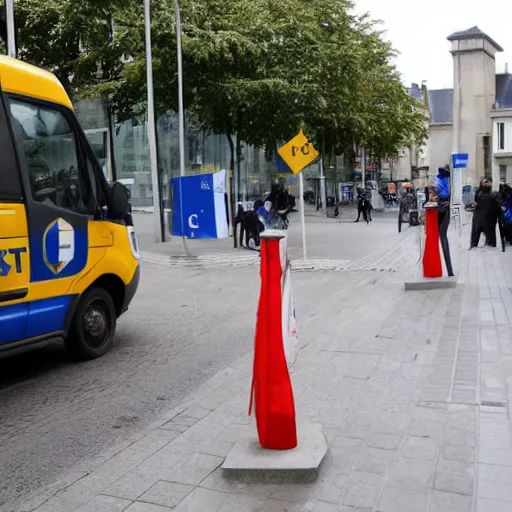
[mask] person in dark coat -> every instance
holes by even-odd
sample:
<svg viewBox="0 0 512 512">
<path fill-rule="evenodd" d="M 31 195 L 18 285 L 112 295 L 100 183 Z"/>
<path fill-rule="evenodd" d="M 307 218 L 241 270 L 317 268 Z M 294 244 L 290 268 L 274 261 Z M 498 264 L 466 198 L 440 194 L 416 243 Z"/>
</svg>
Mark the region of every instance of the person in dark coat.
<svg viewBox="0 0 512 512">
<path fill-rule="evenodd" d="M 289 204 L 289 195 L 283 183 L 283 182 L 272 184 L 271 191 L 265 202 L 269 201 L 272 203 L 272 207 L 275 212 L 284 212 L 288 213 L 290 209 Z"/>
<path fill-rule="evenodd" d="M 488 178 L 484 178 L 481 182 L 479 189 L 475 192 L 475 210 L 473 215 L 472 232 L 471 237 L 470 250 L 478 246 L 481 234 L 485 234 L 486 240 L 486 245 L 493 247 L 497 247 L 496 230 L 497 221 L 500 215 L 500 207 L 497 195 L 492 190 L 492 180 Z"/>
<path fill-rule="evenodd" d="M 438 216 L 439 234 L 447 271 L 449 276 L 454 276 L 448 239 L 448 230 L 450 222 L 451 214 L 450 199 L 451 201 L 450 176 L 450 171 L 448 167 L 444 168 L 439 168 L 436 182 L 435 191 L 438 199 Z"/>
<path fill-rule="evenodd" d="M 371 202 L 372 196 L 371 189 L 368 188 L 364 189 L 362 187 L 358 187 L 357 193 L 358 195 L 358 215 L 355 221 L 356 223 L 359 222 L 362 213 L 365 222 L 368 224 L 372 221 L 371 210 L 372 212 L 372 206 Z"/>
</svg>

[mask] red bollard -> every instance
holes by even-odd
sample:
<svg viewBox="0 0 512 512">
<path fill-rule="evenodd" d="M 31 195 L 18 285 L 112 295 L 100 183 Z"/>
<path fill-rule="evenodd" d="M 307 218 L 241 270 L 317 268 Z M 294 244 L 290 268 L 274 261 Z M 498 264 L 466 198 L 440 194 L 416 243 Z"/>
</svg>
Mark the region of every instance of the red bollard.
<svg viewBox="0 0 512 512">
<path fill-rule="evenodd" d="M 280 236 L 273 238 L 261 238 L 261 287 L 257 318 L 255 341 L 255 353 L 251 397 L 250 414 L 254 403 L 259 440 L 262 448 L 274 450 L 289 450 L 297 447 L 297 434 L 293 390 L 286 360 L 283 342 L 282 315 L 282 271 L 280 251 Z"/>
<path fill-rule="evenodd" d="M 438 213 L 437 208 L 426 208 L 426 236 L 425 249 L 423 257 L 423 269 L 425 278 L 438 278 L 442 277 L 442 266 L 439 243 L 439 236 Z"/>
</svg>

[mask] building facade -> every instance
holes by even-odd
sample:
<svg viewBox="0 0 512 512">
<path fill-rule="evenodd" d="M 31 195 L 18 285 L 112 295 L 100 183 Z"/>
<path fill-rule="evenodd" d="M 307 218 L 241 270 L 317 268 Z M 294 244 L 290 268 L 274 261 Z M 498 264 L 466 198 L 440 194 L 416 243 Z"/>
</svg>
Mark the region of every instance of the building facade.
<svg viewBox="0 0 512 512">
<path fill-rule="evenodd" d="M 465 31 L 455 33 L 447 38 L 451 43 L 454 83 L 453 89 L 432 90 L 428 92 L 430 116 L 429 139 L 429 161 L 432 175 L 438 168 L 450 164 L 452 153 L 467 153 L 469 157 L 468 168 L 463 171 L 461 177 L 461 185 L 471 185 L 476 187 L 482 177 L 492 177 L 495 189 L 502 183 L 512 183 L 512 77 L 507 71 L 503 74 L 496 74 L 495 55 L 504 49 L 489 36 L 475 26 Z"/>
</svg>

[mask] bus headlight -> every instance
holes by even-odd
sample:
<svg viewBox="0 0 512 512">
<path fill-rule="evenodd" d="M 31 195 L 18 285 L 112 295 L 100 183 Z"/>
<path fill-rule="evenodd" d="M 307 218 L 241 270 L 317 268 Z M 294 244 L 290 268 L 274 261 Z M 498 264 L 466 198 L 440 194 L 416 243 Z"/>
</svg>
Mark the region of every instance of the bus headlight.
<svg viewBox="0 0 512 512">
<path fill-rule="evenodd" d="M 132 253 L 134 257 L 138 260 L 140 259 L 139 247 L 135 230 L 133 226 L 127 226 L 127 228 L 128 236 Z"/>
</svg>

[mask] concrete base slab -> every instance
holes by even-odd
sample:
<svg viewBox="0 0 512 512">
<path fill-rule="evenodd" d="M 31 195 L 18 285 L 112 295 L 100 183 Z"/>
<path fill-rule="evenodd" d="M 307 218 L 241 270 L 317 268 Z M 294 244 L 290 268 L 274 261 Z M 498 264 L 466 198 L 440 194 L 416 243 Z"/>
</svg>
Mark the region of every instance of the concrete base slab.
<svg viewBox="0 0 512 512">
<path fill-rule="evenodd" d="M 444 289 L 455 288 L 458 283 L 458 279 L 455 275 L 455 277 L 446 277 L 430 279 L 426 278 L 421 278 L 405 282 L 405 291 L 418 291 L 425 290 Z"/>
<path fill-rule="evenodd" d="M 296 449 L 284 451 L 265 450 L 260 446 L 257 436 L 245 438 L 235 444 L 227 456 L 222 466 L 226 477 L 241 477 L 260 481 L 264 479 L 279 479 L 283 477 L 287 480 L 293 480 L 291 473 L 297 473 L 299 480 L 303 481 L 317 471 L 328 450 L 328 445 L 320 424 L 310 423 L 299 423 L 297 427 L 298 439 L 298 445 Z"/>
</svg>

